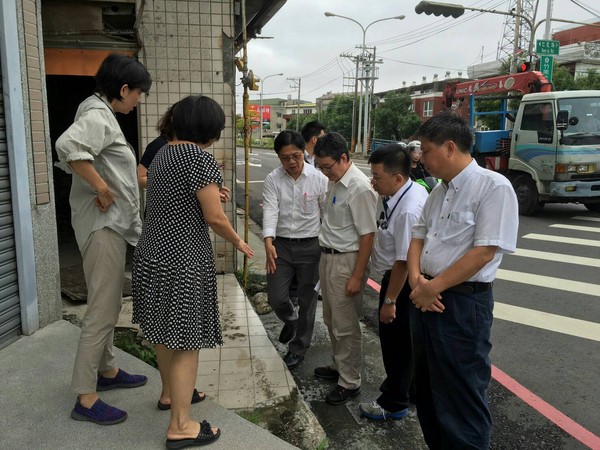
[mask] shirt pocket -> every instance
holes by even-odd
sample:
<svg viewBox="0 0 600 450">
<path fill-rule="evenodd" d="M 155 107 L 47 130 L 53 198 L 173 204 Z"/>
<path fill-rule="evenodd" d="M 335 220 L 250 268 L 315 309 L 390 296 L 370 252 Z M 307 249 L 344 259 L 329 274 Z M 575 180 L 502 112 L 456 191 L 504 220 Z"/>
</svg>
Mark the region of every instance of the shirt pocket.
<svg viewBox="0 0 600 450">
<path fill-rule="evenodd" d="M 320 213 L 319 200 L 320 196 L 316 194 L 306 193 L 305 195 L 304 193 L 302 212 L 309 217 L 315 215 L 319 215 Z"/>
<path fill-rule="evenodd" d="M 352 223 L 351 211 L 349 206 L 346 202 L 341 204 L 334 204 L 330 211 L 331 222 L 332 227 L 337 228 L 343 228 L 347 226 Z"/>
<path fill-rule="evenodd" d="M 472 212 L 454 212 L 449 215 L 449 217 L 444 227 L 440 232 L 439 237 L 441 241 L 451 244 L 457 244 L 473 238 L 475 230 L 475 214 Z"/>
</svg>

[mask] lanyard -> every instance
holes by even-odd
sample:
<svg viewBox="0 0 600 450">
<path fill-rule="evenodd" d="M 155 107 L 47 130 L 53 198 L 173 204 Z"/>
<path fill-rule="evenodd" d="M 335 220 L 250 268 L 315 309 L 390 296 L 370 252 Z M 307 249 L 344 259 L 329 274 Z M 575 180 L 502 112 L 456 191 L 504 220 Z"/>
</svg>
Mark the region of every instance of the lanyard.
<svg viewBox="0 0 600 450">
<path fill-rule="evenodd" d="M 386 220 L 386 222 L 389 222 L 396 208 L 402 199 L 411 188 L 412 188 L 413 183 L 411 180 L 411 184 L 409 186 L 400 197 L 391 211 L 389 215 L 387 213 L 387 206 L 384 202 L 384 205 L 386 205 L 386 207 L 384 207 L 384 212 Z"/>
</svg>

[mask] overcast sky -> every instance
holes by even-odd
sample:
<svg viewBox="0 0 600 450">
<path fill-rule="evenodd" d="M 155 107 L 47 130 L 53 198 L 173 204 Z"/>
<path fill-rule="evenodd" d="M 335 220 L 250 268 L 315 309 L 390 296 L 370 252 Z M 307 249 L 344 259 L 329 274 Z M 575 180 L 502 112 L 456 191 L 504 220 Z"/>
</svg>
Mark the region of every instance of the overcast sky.
<svg viewBox="0 0 600 450">
<path fill-rule="evenodd" d="M 379 91 L 401 87 L 404 80 L 409 86 L 412 82 L 421 83 L 424 76 L 430 81 L 436 73 L 442 79 L 448 70 L 453 77 L 460 71 L 467 77 L 467 67 L 480 62 L 494 61 L 503 36 L 506 16 L 500 14 L 469 12 L 457 19 L 415 14 L 415 10 L 418 0 L 289 0 L 263 29 L 261 36 L 273 39 L 253 39 L 248 46 L 248 66 L 261 78 L 282 72 L 283 76 L 271 76 L 263 85 L 263 98 L 297 98 L 297 90 L 292 88 L 287 78 L 301 78 L 301 99 L 311 101 L 328 92 L 342 92 L 344 88 L 344 77 L 350 77 L 353 65 L 348 58 L 340 57 L 342 53 L 358 54 L 357 46 L 362 44 L 363 34 L 358 24 L 338 17 L 325 17 L 325 11 L 353 18 L 365 26 L 378 19 L 400 15 L 406 15 L 405 20 L 389 20 L 377 23 L 368 28 L 366 35 L 367 46 L 376 46 L 376 56 L 384 61 L 379 67 L 379 78 L 375 83 L 375 90 Z M 554 0 L 553 17 L 584 22 L 600 21 L 600 6 L 596 0 Z M 514 1 L 502 0 L 466 0 L 462 5 L 505 12 Z M 539 8 L 536 22 L 546 16 L 547 0 L 539 0 Z M 536 39 L 543 38 L 545 24 L 538 26 Z M 553 22 L 552 30 L 564 29 L 568 25 Z M 238 106 L 242 104 L 242 87 L 238 87 Z M 257 100 L 260 93 L 251 91 L 250 100 Z M 442 0 L 447 3 L 459 3 L 452 0 Z M 587 7 L 587 11 L 576 4 Z"/>
</svg>

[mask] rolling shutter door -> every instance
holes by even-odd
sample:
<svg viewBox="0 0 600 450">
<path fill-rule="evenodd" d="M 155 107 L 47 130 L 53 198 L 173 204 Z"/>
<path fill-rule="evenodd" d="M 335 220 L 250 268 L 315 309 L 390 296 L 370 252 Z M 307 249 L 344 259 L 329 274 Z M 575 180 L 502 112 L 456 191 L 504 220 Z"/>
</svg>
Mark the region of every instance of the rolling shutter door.
<svg viewBox="0 0 600 450">
<path fill-rule="evenodd" d="M 17 273 L 15 243 L 9 167 L 5 117 L 4 111 L 2 87 L 2 81 L 0 76 L 0 348 L 19 334 L 21 329 L 21 316 Z"/>
</svg>

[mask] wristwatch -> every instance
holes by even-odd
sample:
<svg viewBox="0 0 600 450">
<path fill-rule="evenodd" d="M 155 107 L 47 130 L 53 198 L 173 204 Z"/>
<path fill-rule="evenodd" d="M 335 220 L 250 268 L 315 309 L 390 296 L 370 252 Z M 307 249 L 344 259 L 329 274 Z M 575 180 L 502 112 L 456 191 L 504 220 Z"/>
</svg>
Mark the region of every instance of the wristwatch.
<svg viewBox="0 0 600 450">
<path fill-rule="evenodd" d="M 396 303 L 396 301 L 392 301 L 389 297 L 385 297 L 384 302 L 384 304 L 391 305 L 395 305 Z"/>
</svg>

